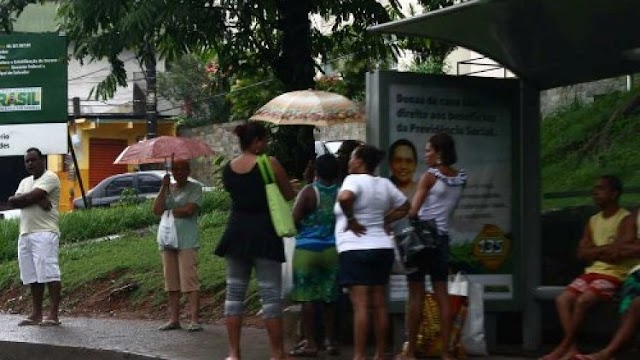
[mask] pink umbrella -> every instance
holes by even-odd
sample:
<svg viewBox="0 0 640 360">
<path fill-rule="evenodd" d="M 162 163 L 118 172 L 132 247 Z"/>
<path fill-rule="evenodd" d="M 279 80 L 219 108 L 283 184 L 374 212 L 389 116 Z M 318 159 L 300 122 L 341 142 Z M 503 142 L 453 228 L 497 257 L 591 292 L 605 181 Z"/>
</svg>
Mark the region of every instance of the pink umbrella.
<svg viewBox="0 0 640 360">
<path fill-rule="evenodd" d="M 161 136 L 152 139 L 141 141 L 124 149 L 114 162 L 114 164 L 133 164 L 156 163 L 164 162 L 168 159 L 177 160 L 187 160 L 202 156 L 210 155 L 214 153 L 207 144 L 201 141 L 194 139 L 180 137 L 166 136 Z"/>
</svg>

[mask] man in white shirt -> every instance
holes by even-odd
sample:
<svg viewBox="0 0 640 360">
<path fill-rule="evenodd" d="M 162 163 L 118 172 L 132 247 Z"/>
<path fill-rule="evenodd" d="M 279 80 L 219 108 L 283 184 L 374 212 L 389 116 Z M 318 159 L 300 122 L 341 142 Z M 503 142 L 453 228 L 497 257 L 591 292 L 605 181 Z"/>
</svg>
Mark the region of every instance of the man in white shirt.
<svg viewBox="0 0 640 360">
<path fill-rule="evenodd" d="M 24 285 L 30 284 L 33 306 L 31 314 L 20 322 L 18 326 L 33 325 L 54 326 L 60 324 L 58 316 L 61 289 L 60 272 L 58 257 L 59 244 L 58 207 L 60 192 L 60 182 L 56 174 L 45 169 L 45 159 L 40 150 L 36 148 L 29 148 L 25 154 L 24 159 L 26 170 L 32 175 L 22 180 L 14 196 L 9 197 L 8 202 L 12 207 L 21 209 L 20 222 L 20 235 L 18 241 L 18 256 L 21 279 Z M 50 308 L 49 315 L 44 319 L 42 310 L 45 284 L 47 284 L 50 298 Z"/>
</svg>

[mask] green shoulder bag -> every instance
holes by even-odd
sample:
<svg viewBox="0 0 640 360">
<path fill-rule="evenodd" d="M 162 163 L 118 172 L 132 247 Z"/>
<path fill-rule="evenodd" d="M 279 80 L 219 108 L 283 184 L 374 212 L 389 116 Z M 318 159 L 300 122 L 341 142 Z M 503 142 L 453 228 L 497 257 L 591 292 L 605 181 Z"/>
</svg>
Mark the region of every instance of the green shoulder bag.
<svg viewBox="0 0 640 360">
<path fill-rule="evenodd" d="M 284 198 L 275 180 L 275 176 L 269 160 L 268 156 L 263 154 L 257 157 L 257 163 L 262 177 L 264 181 L 268 204 L 273 225 L 278 236 L 285 237 L 295 236 L 297 232 L 293 218 L 291 208 L 289 204 Z"/>
</svg>

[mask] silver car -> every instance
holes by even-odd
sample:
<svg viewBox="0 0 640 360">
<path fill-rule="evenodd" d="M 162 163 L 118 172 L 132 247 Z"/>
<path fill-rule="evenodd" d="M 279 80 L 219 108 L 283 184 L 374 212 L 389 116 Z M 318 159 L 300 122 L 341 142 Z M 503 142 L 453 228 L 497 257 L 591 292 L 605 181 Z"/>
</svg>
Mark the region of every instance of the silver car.
<svg viewBox="0 0 640 360">
<path fill-rule="evenodd" d="M 112 203 L 116 203 L 120 200 L 125 189 L 133 189 L 137 200 L 141 202 L 147 199 L 155 198 L 159 192 L 162 184 L 162 180 L 166 172 L 161 170 L 152 170 L 148 171 L 143 171 L 113 175 L 103 180 L 97 185 L 86 193 L 87 202 L 91 201 L 91 207 L 109 207 Z M 73 200 L 73 205 L 74 209 L 80 209 L 85 207 L 81 196 Z M 193 181 L 202 185 L 201 182 L 190 177 L 189 180 Z M 203 185 L 203 190 L 209 189 Z"/>
</svg>

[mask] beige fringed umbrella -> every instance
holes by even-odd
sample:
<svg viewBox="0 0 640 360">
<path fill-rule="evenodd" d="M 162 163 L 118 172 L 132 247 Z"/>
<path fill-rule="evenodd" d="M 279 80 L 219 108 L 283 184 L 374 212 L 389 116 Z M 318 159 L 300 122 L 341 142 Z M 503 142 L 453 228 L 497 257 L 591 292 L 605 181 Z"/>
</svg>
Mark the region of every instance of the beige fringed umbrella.
<svg viewBox="0 0 640 360">
<path fill-rule="evenodd" d="M 258 110 L 250 119 L 264 121 L 273 123 L 277 125 L 307 125 L 321 127 L 345 123 L 364 122 L 365 120 L 362 111 L 357 103 L 341 95 L 329 92 L 314 90 L 303 90 L 301 91 L 294 91 L 285 93 L 274 98 Z"/>
</svg>

